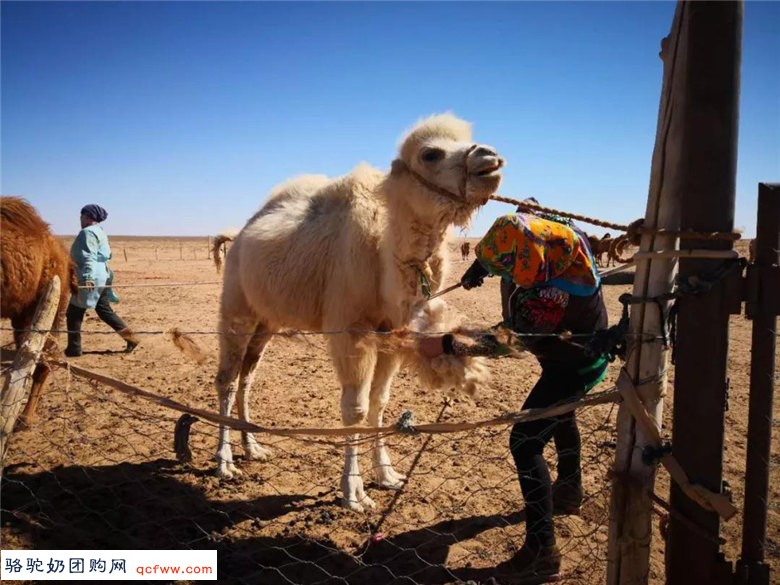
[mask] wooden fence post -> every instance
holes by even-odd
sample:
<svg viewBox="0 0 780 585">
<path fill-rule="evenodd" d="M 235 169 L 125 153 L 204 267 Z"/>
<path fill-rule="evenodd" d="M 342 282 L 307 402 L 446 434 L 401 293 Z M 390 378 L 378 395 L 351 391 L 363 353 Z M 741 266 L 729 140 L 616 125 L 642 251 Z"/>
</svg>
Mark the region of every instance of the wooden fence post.
<svg viewBox="0 0 780 585">
<path fill-rule="evenodd" d="M 33 380 L 32 374 L 54 320 L 60 296 L 60 281 L 56 275 L 52 280 L 38 306 L 34 315 L 31 330 L 17 352 L 11 373 L 0 394 L 0 475 L 4 466 L 6 452 L 8 447 L 8 439 L 13 429 Z"/>
<path fill-rule="evenodd" d="M 732 232 L 734 221 L 743 2 L 686 2 L 688 32 L 684 39 L 685 90 L 678 111 L 681 117 L 681 141 L 686 152 L 679 184 L 681 199 L 681 228 L 702 232 Z M 724 281 L 720 279 L 708 291 L 695 295 L 683 295 L 678 300 L 677 334 L 673 424 L 673 453 L 692 482 L 719 494 L 722 490 L 724 417 L 728 390 L 728 330 L 731 298 Z M 686 585 L 697 583 L 712 585 L 731 584 L 733 577 L 731 563 L 725 561 L 719 549 L 720 516 L 691 500 L 675 483 L 670 490 L 672 513 L 669 524 L 666 559 L 667 585 Z M 680 259 L 679 270 L 681 279 L 704 277 L 732 261 L 700 258 Z M 729 240 L 687 240 L 683 238 L 681 247 L 729 251 L 734 244 Z M 691 522 L 701 530 L 692 531 Z"/>
<path fill-rule="evenodd" d="M 619 407 L 617 423 L 618 438 L 613 473 L 609 533 L 607 579 L 609 585 L 639 585 L 648 583 L 653 504 L 651 499 L 655 478 L 655 467 L 642 462 L 642 449 L 657 442 L 654 437 L 634 419 L 628 406 L 624 403 Z M 637 260 L 633 294 L 639 300 L 632 306 L 625 371 L 651 421 L 659 430 L 662 417 L 668 358 L 668 349 L 659 342 L 667 303 L 642 301 L 671 291 L 677 259 L 643 255 Z M 684 31 L 684 3 L 678 3 L 670 34 L 662 42 L 661 58 L 665 62 L 644 226 L 676 230 L 679 225 L 679 204 L 676 186 L 683 153 L 678 139 L 680 123 L 675 115 L 681 85 L 684 80 L 679 69 L 678 42 Z M 675 237 L 644 234 L 640 246 L 641 251 L 669 250 L 676 247 Z"/>
<path fill-rule="evenodd" d="M 759 193 L 755 265 L 748 267 L 748 287 L 753 291 L 746 306 L 746 315 L 753 320 L 748 431 L 742 550 L 737 566 L 737 583 L 741 585 L 770 585 L 770 566 L 765 561 L 769 467 L 771 451 L 772 420 L 777 336 L 777 319 L 780 306 L 780 271 L 778 253 L 780 246 L 780 184 L 759 184 Z"/>
</svg>

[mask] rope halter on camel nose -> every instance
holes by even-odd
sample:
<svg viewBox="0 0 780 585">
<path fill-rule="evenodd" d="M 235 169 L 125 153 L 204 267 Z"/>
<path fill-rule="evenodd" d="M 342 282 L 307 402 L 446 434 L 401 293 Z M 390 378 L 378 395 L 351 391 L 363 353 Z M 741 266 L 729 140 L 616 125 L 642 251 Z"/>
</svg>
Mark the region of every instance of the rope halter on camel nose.
<svg viewBox="0 0 780 585">
<path fill-rule="evenodd" d="M 467 188 L 468 180 L 468 158 L 471 153 L 478 148 L 478 144 L 472 144 L 466 151 L 463 159 L 464 173 L 463 180 L 459 194 L 454 193 L 428 180 L 409 166 L 406 162 L 399 158 L 395 159 L 392 163 L 391 172 L 396 173 L 407 172 L 426 188 L 439 194 L 457 203 L 466 203 Z"/>
</svg>

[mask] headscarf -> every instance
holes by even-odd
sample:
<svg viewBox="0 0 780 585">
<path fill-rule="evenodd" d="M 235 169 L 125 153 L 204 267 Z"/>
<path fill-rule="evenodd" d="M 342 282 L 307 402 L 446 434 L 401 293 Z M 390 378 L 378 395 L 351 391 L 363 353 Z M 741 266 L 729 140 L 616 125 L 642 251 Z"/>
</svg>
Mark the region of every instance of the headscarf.
<svg viewBox="0 0 780 585">
<path fill-rule="evenodd" d="M 89 217 L 95 221 L 99 223 L 105 221 L 108 216 L 108 212 L 103 208 L 96 204 L 88 204 L 81 209 L 81 213 Z"/>
<path fill-rule="evenodd" d="M 597 290 L 600 280 L 593 258 L 584 235 L 580 230 L 531 214 L 522 213 L 506 215 L 498 218 L 485 236 L 476 246 L 475 253 L 482 266 L 491 274 L 500 276 L 523 288 L 529 289 L 539 287 L 552 286 L 576 296 L 589 296 Z"/>
</svg>

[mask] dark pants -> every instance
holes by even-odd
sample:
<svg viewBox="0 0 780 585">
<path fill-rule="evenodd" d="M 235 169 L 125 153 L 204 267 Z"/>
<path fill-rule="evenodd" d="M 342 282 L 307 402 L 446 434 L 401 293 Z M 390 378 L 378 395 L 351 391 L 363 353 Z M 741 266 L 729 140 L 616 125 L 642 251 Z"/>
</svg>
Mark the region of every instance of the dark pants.
<svg viewBox="0 0 780 585">
<path fill-rule="evenodd" d="M 581 484 L 580 453 L 580 438 L 575 411 L 571 412 L 551 418 L 517 423 L 513 426 L 510 437 L 510 450 L 515 462 L 525 503 L 527 544 L 535 548 L 551 546 L 554 542 L 551 481 L 548 467 L 543 456 L 544 446 L 554 438 L 558 461 L 558 481 Z M 604 378 L 607 366 L 606 360 L 601 359 L 576 366 L 559 365 L 543 367 L 541 376 L 523 405 L 523 410 L 534 408 L 543 408 L 583 395 Z"/>
<path fill-rule="evenodd" d="M 87 309 L 79 307 L 70 303 L 67 309 L 66 315 L 68 334 L 68 348 L 73 351 L 77 350 L 81 351 L 81 329 L 85 313 Z M 97 304 L 95 310 L 100 319 L 107 324 L 113 329 L 118 332 L 127 328 L 125 322 L 115 313 L 108 300 L 107 293 L 108 288 L 104 288 L 100 296 Z"/>
</svg>

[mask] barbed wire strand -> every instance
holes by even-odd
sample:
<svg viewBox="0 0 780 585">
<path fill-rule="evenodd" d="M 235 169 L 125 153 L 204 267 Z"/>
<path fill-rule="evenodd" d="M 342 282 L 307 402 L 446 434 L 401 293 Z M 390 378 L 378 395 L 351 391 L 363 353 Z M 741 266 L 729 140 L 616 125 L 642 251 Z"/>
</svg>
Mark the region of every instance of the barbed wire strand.
<svg viewBox="0 0 780 585">
<path fill-rule="evenodd" d="M 311 331 L 297 330 L 289 330 L 263 333 L 267 336 L 289 338 L 314 336 L 341 335 L 345 334 L 356 335 L 395 336 L 402 335 L 408 335 L 421 338 L 451 333 L 451 330 L 416 331 L 404 330 L 402 334 L 397 331 L 390 331 L 348 328 L 341 330 Z M 136 335 L 172 335 L 176 334 L 191 335 L 210 335 L 255 336 L 256 332 L 231 332 L 227 333 L 213 330 L 180 330 L 176 328 L 162 330 L 132 330 Z M 587 333 L 521 333 L 510 331 L 511 337 L 522 338 L 553 338 L 565 341 L 576 338 L 589 338 L 594 335 Z M 40 330 L 32 328 L 16 330 L 10 327 L 0 327 L 0 331 L 25 333 L 36 332 L 45 332 L 53 334 L 70 333 L 68 329 L 56 329 Z M 641 338 L 646 341 L 664 340 L 663 336 L 655 336 L 645 333 L 633 333 L 627 332 L 626 337 Z M 89 335 L 116 335 L 116 331 L 110 330 L 81 330 L 71 332 Z M 489 333 L 487 328 L 484 333 Z"/>
</svg>

